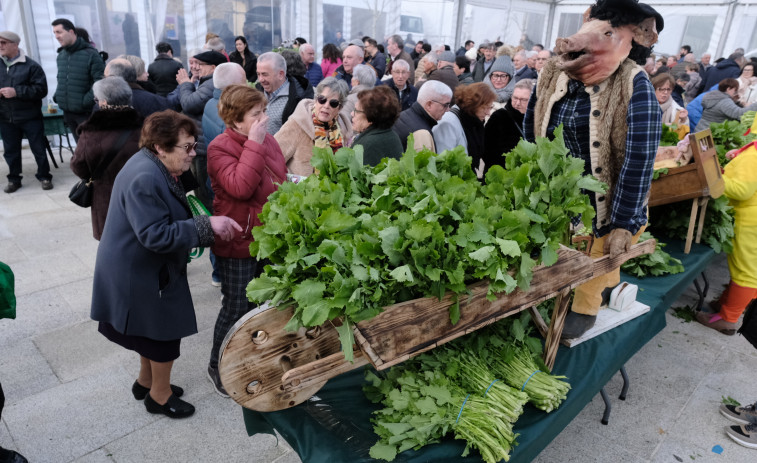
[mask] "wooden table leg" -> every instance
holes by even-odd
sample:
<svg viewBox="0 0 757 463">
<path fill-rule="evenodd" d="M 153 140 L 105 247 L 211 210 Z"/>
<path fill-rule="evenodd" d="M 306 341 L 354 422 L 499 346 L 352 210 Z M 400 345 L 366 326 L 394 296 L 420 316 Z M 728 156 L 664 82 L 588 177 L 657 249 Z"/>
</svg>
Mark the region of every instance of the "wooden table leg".
<svg viewBox="0 0 757 463">
<path fill-rule="evenodd" d="M 705 198 L 700 198 L 699 203 L 700 208 L 698 225 L 695 243 L 700 243 L 706 214 L 708 205 L 709 197 L 703 197 Z"/>
<path fill-rule="evenodd" d="M 556 298 L 555 305 L 546 339 L 545 349 L 543 361 L 551 369 L 553 368 L 566 316 L 567 316 L 570 299 L 570 288 L 565 288 Z"/>
<path fill-rule="evenodd" d="M 548 328 L 542 317 L 538 310 L 538 306 L 530 306 L 529 309 L 532 319 L 542 337 L 546 338 L 548 333 Z"/>
<path fill-rule="evenodd" d="M 698 208 L 698 198 L 692 199 L 692 205 L 687 233 L 687 236 L 685 244 L 684 253 L 687 254 L 690 252 L 691 246 L 694 236 L 694 231 L 695 227 Z"/>
</svg>

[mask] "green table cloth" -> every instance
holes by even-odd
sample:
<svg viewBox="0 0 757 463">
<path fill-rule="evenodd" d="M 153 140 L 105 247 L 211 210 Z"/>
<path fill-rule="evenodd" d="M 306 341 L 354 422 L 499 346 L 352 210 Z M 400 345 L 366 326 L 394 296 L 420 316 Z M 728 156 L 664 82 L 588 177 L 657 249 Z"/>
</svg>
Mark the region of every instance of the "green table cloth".
<svg viewBox="0 0 757 463">
<path fill-rule="evenodd" d="M 710 247 L 694 244 L 689 255 L 683 254 L 683 242 L 671 241 L 665 249 L 674 257 L 681 259 L 685 268 L 685 273 L 653 278 L 638 279 L 622 274 L 622 280 L 639 285 L 638 300 L 652 308 L 649 312 L 571 349 L 560 346 L 552 373 L 567 376 L 572 388 L 566 401 L 556 410 L 548 414 L 529 406 L 515 425 L 515 432 L 520 434 L 510 462 L 527 462 L 532 460 L 556 437 L 627 361 L 665 326 L 665 312 L 679 296 L 704 270 L 715 254 Z M 311 400 L 292 408 L 276 412 L 264 413 L 243 409 L 248 434 L 280 432 L 305 463 L 352 463 L 372 461 L 367 452 L 377 439 L 370 422 L 371 413 L 380 406 L 367 401 L 362 392 L 364 369 L 357 369 L 330 380 Z M 427 446 L 417 451 L 411 450 L 398 454 L 396 462 L 460 461 L 480 461 L 480 456 L 474 451 L 466 458 L 460 457 L 466 444 L 450 437 L 441 443 Z"/>
</svg>

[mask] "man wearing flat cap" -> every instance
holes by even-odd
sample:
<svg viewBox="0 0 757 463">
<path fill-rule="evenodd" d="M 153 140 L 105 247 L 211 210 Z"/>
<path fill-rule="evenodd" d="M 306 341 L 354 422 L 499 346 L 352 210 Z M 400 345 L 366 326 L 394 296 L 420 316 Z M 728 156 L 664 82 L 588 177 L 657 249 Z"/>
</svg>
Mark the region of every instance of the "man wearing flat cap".
<svg viewBox="0 0 757 463">
<path fill-rule="evenodd" d="M 596 211 L 592 224 L 593 243 L 591 249 L 592 259 L 608 254 L 612 260 L 630 248 L 639 238 L 647 224 L 647 206 L 655 159 L 661 132 L 661 112 L 654 89 L 642 68 L 664 25 L 662 17 L 650 6 L 635 0 L 598 0 L 584 15 L 584 23 L 578 32 L 570 37 L 557 39 L 555 49 L 557 56 L 544 64 L 529 102 L 524 121 L 525 138 L 532 142 L 535 136 L 552 138 L 558 126 L 563 125 L 565 143 L 571 155 L 584 160 L 585 174 L 594 176 L 607 185 L 606 193 L 590 193 L 589 198 Z M 600 275 L 576 288 L 571 311 L 566 317 L 562 338 L 579 338 L 594 325 L 603 301 L 620 281 L 619 267 Z"/>
<path fill-rule="evenodd" d="M 216 51 L 210 50 L 193 55 L 194 60 L 191 64 L 192 78 L 187 73 L 186 69 L 179 69 L 176 79 L 179 85 L 168 97 L 169 101 L 176 101 L 176 97 L 181 108 L 181 112 L 195 120 L 199 128 L 196 150 L 197 154 L 193 160 L 192 170 L 200 186 L 194 191 L 202 203 L 211 211 L 212 205 L 207 185 L 207 146 L 202 130 L 202 117 L 206 103 L 213 97 L 214 86 L 213 81 L 213 73 L 217 65 L 228 62 L 224 55 Z"/>
<path fill-rule="evenodd" d="M 0 58 L 5 66 L 0 66 L 0 133 L 4 148 L 4 157 L 9 167 L 8 184 L 4 189 L 4 193 L 13 193 L 21 187 L 22 170 L 21 143 L 23 138 L 27 138 L 37 164 L 37 177 L 43 189 L 48 190 L 52 188 L 50 169 L 45 150 L 43 120 L 41 111 L 42 101 L 48 91 L 45 73 L 39 64 L 27 57 L 19 47 L 20 39 L 18 35 L 10 31 L 2 31 L 0 35 Z"/>
</svg>

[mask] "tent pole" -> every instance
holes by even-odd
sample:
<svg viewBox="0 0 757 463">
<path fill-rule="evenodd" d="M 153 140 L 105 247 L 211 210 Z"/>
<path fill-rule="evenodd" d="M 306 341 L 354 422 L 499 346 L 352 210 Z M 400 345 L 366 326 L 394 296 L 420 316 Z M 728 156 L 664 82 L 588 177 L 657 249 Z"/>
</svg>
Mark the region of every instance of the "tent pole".
<svg viewBox="0 0 757 463">
<path fill-rule="evenodd" d="M 545 40 L 545 49 L 552 50 L 554 41 L 556 40 L 552 37 L 553 31 L 553 25 L 555 17 L 556 7 L 556 2 L 550 2 L 549 7 L 547 19 L 547 26 Z"/>
<path fill-rule="evenodd" d="M 738 0 L 732 0 L 728 6 L 728 8 L 722 32 L 729 31 L 730 33 L 734 15 L 735 9 L 737 4 L 738 4 Z M 727 40 L 729 33 L 721 33 L 715 56 L 716 57 L 723 56 L 723 52 L 725 45 L 725 41 Z"/>
<path fill-rule="evenodd" d="M 465 6 L 466 0 L 456 0 L 455 2 L 457 5 L 456 26 L 455 31 L 455 43 L 453 47 L 452 47 L 454 52 L 459 44 L 464 44 L 464 41 L 468 39 L 462 37 L 463 31 L 462 32 L 465 13 Z"/>
</svg>

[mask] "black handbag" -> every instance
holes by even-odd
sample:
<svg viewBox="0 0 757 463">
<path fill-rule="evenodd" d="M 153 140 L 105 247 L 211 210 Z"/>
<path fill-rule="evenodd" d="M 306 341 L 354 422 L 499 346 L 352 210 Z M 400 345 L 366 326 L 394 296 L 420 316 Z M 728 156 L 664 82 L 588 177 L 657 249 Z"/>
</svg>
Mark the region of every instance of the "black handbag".
<svg viewBox="0 0 757 463">
<path fill-rule="evenodd" d="M 69 194 L 69 199 L 75 204 L 81 207 L 86 208 L 91 207 L 93 194 L 93 182 L 102 175 L 104 171 L 111 162 L 117 153 L 119 149 L 125 142 L 131 131 L 125 129 L 121 134 L 118 140 L 113 146 L 107 156 L 98 165 L 95 171 L 88 180 L 82 179 L 73 186 Z"/>
<path fill-rule="evenodd" d="M 743 321 L 741 326 L 737 332 L 741 334 L 757 349 L 757 299 L 754 299 L 747 307 L 743 317 Z"/>
</svg>

